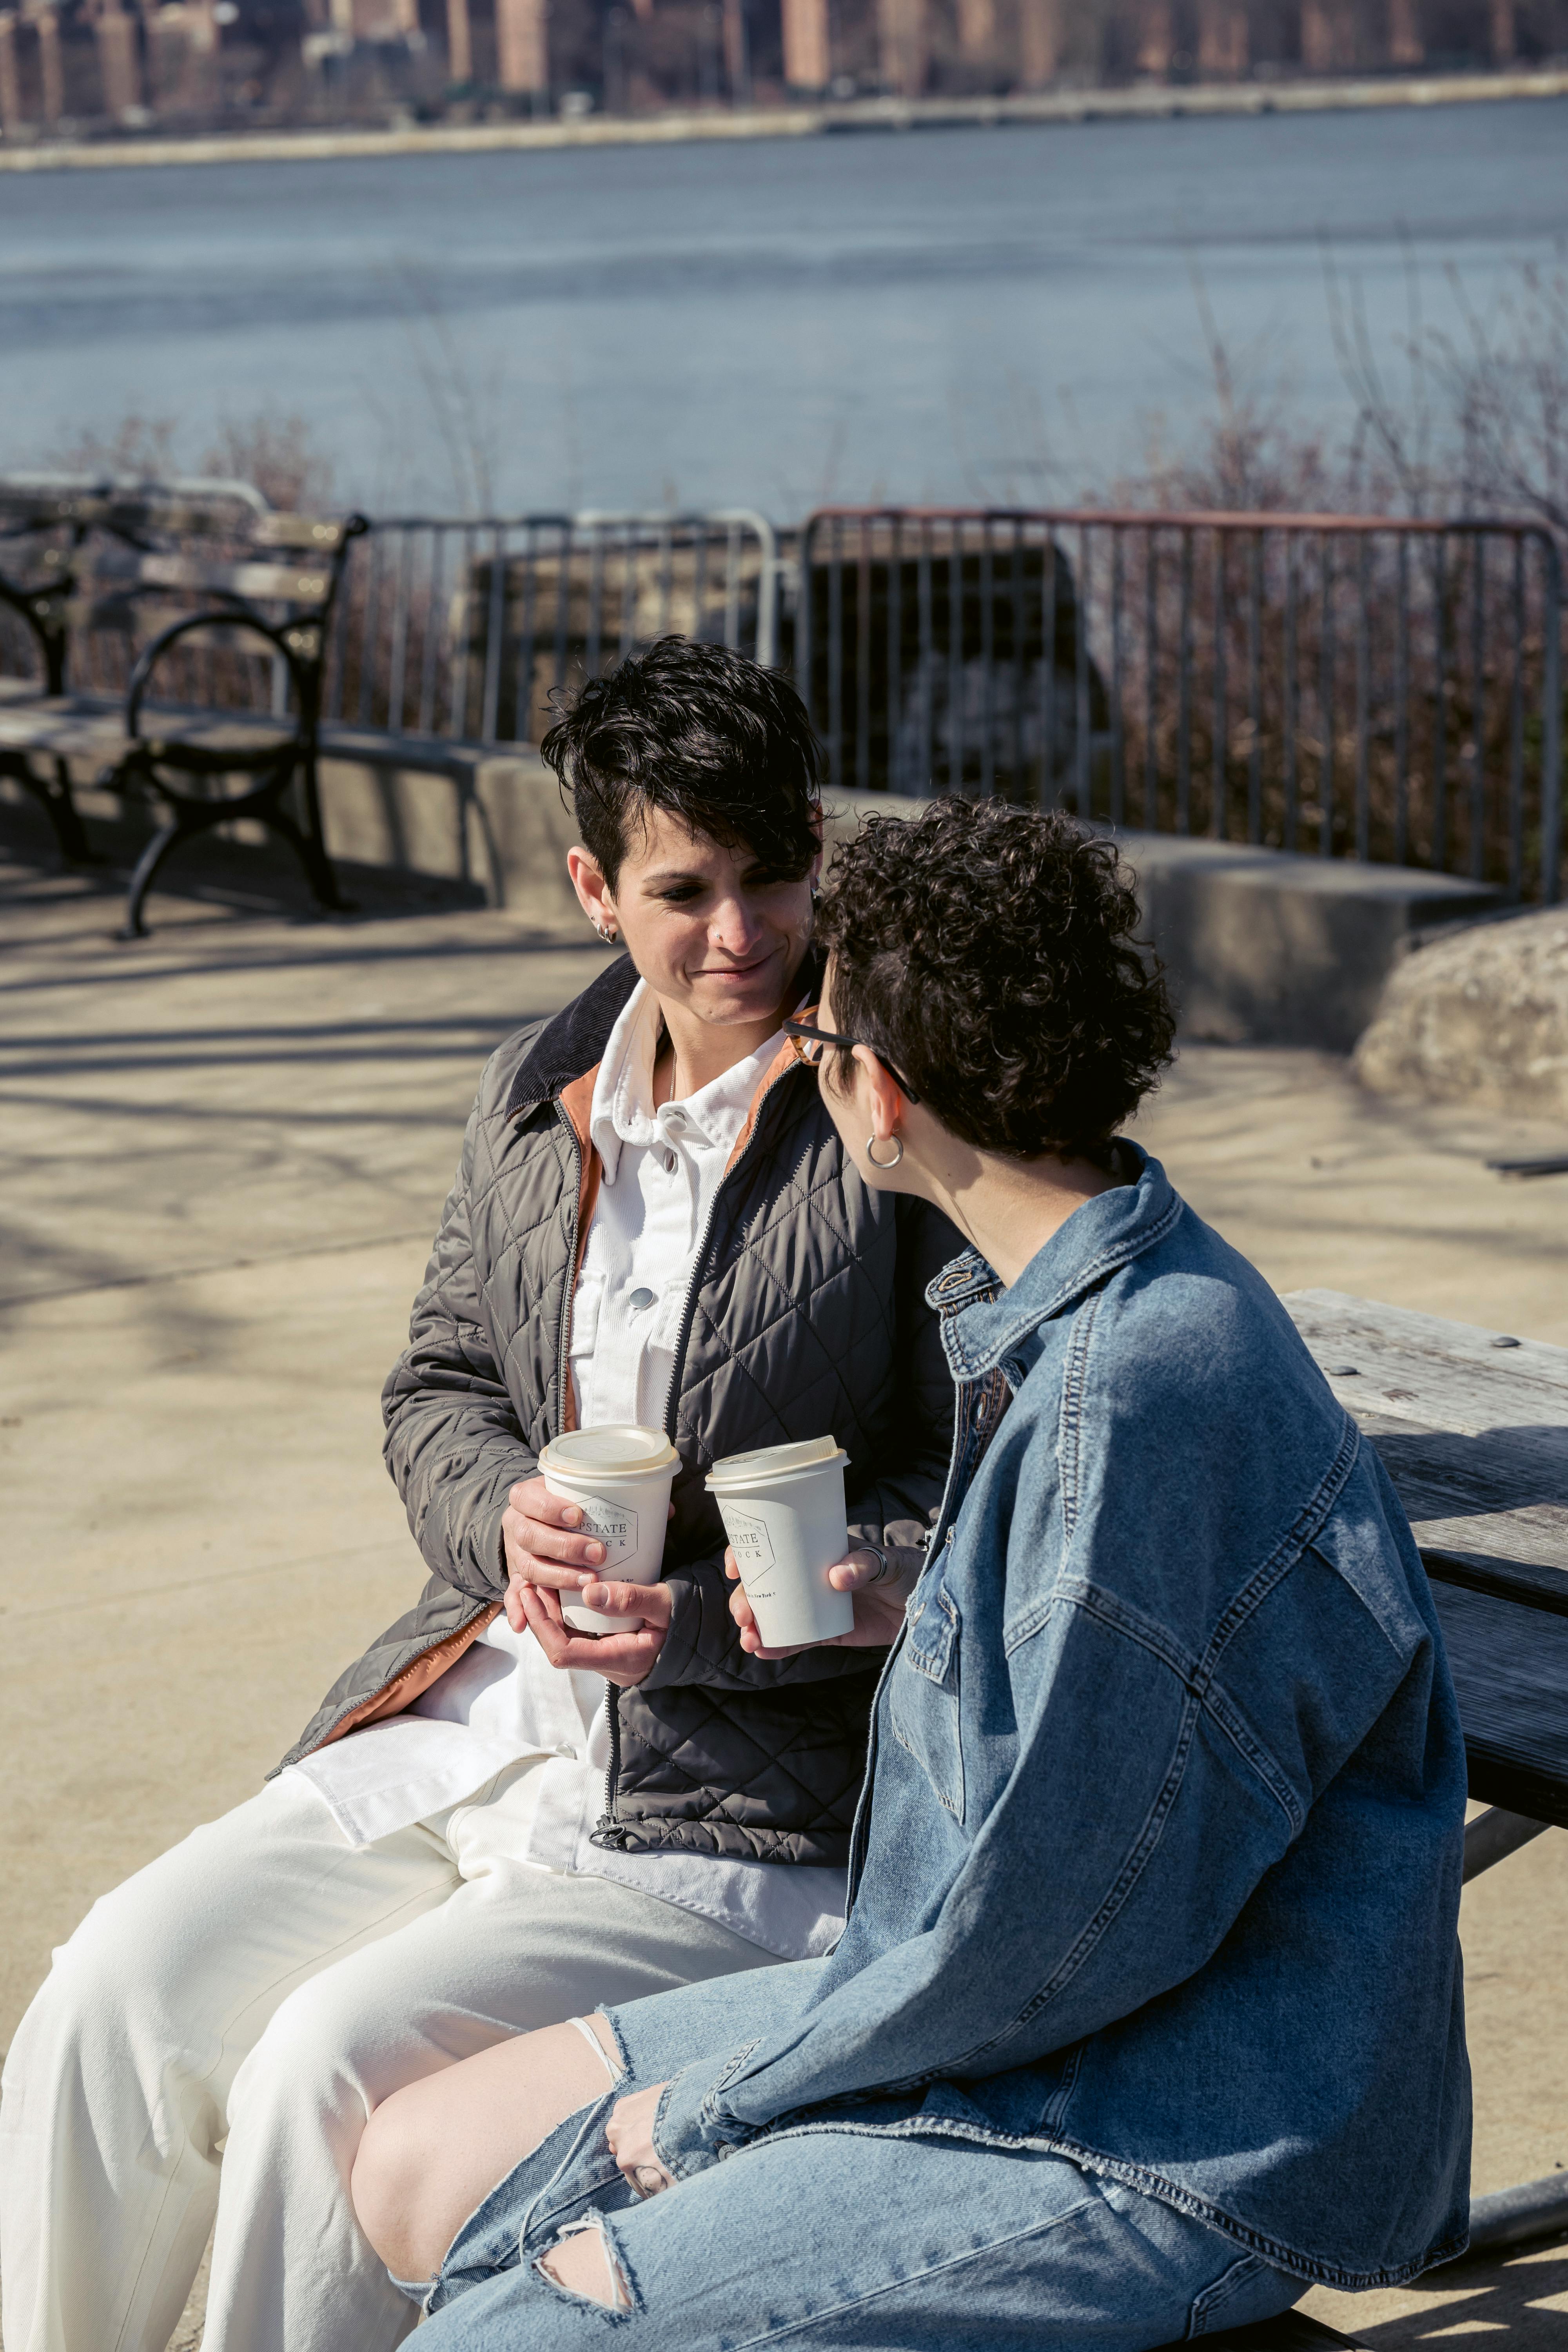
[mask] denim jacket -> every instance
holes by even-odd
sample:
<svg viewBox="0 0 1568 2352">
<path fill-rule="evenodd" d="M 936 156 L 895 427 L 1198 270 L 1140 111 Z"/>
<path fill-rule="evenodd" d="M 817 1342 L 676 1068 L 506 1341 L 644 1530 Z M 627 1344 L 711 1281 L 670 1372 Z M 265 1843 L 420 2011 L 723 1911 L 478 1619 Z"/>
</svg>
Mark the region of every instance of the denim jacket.
<svg viewBox="0 0 1568 2352">
<path fill-rule="evenodd" d="M 661 2099 L 654 2137 L 671 2175 L 689 2176 L 760 2132 L 804 2119 L 1057 2152 L 1205 2220 L 1289 2273 L 1350 2289 L 1398 2283 L 1466 2243 L 1470 2111 L 1457 1928 L 1467 1769 L 1458 1712 L 1425 1572 L 1394 1489 L 1263 1280 L 1180 1200 L 1157 1162 L 1122 1145 L 1135 1181 L 1081 1205 L 1005 1290 L 978 1256 L 959 1258 L 931 1286 L 958 1394 L 953 1459 L 928 1560 L 880 1683 L 852 1861 L 852 1914 L 802 2013 L 778 2032 L 682 2070 Z"/>
</svg>

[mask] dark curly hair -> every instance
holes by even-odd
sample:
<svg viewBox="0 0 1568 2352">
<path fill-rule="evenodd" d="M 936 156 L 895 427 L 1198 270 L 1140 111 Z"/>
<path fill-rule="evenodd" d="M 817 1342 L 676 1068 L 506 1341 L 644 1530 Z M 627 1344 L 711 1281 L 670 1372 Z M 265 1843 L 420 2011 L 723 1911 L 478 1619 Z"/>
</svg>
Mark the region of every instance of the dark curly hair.
<svg viewBox="0 0 1568 2352">
<path fill-rule="evenodd" d="M 1064 817 L 1002 803 L 942 799 L 912 821 L 877 815 L 835 854 L 816 935 L 831 958 L 831 1025 L 885 1055 L 950 1130 L 981 1150 L 1026 1159 L 1044 1154 L 1104 1160 L 1113 1135 L 1155 1085 L 1172 1053 L 1175 1017 L 1160 964 L 1133 942 L 1140 915 L 1132 884 L 1114 845 Z"/>
<path fill-rule="evenodd" d="M 784 677 L 725 647 L 669 635 L 584 686 L 574 705 L 543 737 L 540 753 L 572 796 L 582 840 L 614 889 L 628 844 L 628 832 L 653 807 L 668 811 L 695 832 L 733 849 L 745 848 L 784 878 L 804 877 L 819 848 L 819 750 L 801 699 Z"/>
</svg>

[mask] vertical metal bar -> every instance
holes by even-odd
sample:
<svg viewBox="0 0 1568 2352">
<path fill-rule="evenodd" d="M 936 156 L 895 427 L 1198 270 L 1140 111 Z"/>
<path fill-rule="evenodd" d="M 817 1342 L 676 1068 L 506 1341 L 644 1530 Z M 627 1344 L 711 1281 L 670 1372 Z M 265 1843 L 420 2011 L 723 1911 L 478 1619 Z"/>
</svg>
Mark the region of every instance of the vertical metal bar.
<svg viewBox="0 0 1568 2352">
<path fill-rule="evenodd" d="M 1401 530 L 1397 541 L 1396 629 L 1394 690 L 1394 863 L 1401 865 L 1407 863 L 1409 847 L 1409 728 L 1411 667 L 1409 573 L 1409 534 Z"/>
<path fill-rule="evenodd" d="M 948 726 L 949 737 L 948 791 L 962 794 L 963 787 L 965 735 L 963 700 L 963 560 L 962 527 L 956 518 L 949 518 L 948 588 L 949 619 L 948 640 Z"/>
<path fill-rule="evenodd" d="M 1091 709 L 1089 688 L 1089 639 L 1091 588 L 1089 526 L 1079 526 L 1079 576 L 1075 599 L 1075 802 L 1078 816 L 1087 819 L 1092 815 Z"/>
<path fill-rule="evenodd" d="M 781 572 L 776 541 L 771 526 L 761 517 L 752 517 L 746 526 L 756 537 L 758 547 L 758 575 L 756 635 L 754 657 L 761 667 L 772 668 L 777 657 L 777 614 Z"/>
<path fill-rule="evenodd" d="M 412 558 L 412 535 L 406 528 L 399 530 L 393 622 L 387 683 L 387 725 L 395 730 L 401 730 L 405 722 L 404 709 L 409 614 L 409 579 Z"/>
<path fill-rule="evenodd" d="M 1321 608 L 1319 662 L 1319 701 L 1321 740 L 1318 798 L 1320 811 L 1318 849 L 1320 856 L 1332 855 L 1336 763 L 1335 704 L 1334 573 L 1332 543 L 1327 531 L 1318 533 Z"/>
<path fill-rule="evenodd" d="M 379 531 L 372 536 L 370 566 L 361 629 L 360 659 L 356 714 L 360 724 L 373 723 L 373 692 L 384 539 Z"/>
<path fill-rule="evenodd" d="M 731 520 L 727 528 L 725 560 L 724 644 L 730 651 L 740 651 L 740 562 L 742 544 L 741 527 Z"/>
<path fill-rule="evenodd" d="M 919 612 L 919 664 L 921 794 L 930 796 L 934 793 L 934 601 L 932 570 L 931 526 L 929 518 L 921 518 L 917 580 Z"/>
<path fill-rule="evenodd" d="M 902 590 L 903 515 L 900 509 L 891 516 L 888 576 L 885 700 L 887 737 L 885 780 L 889 792 L 901 791 L 902 640 Z"/>
<path fill-rule="evenodd" d="M 872 631 L 872 519 L 863 514 L 858 524 L 856 663 L 856 737 L 855 789 L 862 794 L 869 790 L 870 674 Z"/>
<path fill-rule="evenodd" d="M 1058 579 L 1058 558 L 1053 524 L 1047 518 L 1043 555 L 1043 706 L 1044 740 L 1040 805 L 1052 808 L 1058 803 L 1056 747 Z"/>
<path fill-rule="evenodd" d="M 1543 531 L 1532 534 L 1540 547 L 1543 572 L 1542 778 L 1542 901 L 1554 905 L 1558 899 L 1562 835 L 1563 703 L 1562 673 L 1563 593 L 1561 564 L 1555 542 Z"/>
<path fill-rule="evenodd" d="M 1178 712 L 1176 830 L 1184 835 L 1191 833 L 1191 747 L 1192 617 L 1194 552 L 1192 530 L 1184 526 L 1181 535 L 1178 638 Z"/>
<path fill-rule="evenodd" d="M 498 523 L 492 527 L 489 587 L 488 604 L 479 735 L 482 742 L 492 743 L 496 740 L 502 658 L 504 650 L 506 569 L 504 527 Z"/>
<path fill-rule="evenodd" d="M 694 615 L 693 636 L 699 642 L 707 642 L 705 635 L 708 598 L 708 572 L 710 547 L 707 525 L 700 520 L 693 525 L 694 560 Z"/>
<path fill-rule="evenodd" d="M 842 520 L 837 514 L 832 518 L 828 582 L 828 751 L 830 777 L 840 789 L 843 785 L 843 631 Z"/>
<path fill-rule="evenodd" d="M 446 534 L 438 527 L 430 533 L 429 585 L 421 652 L 421 677 L 418 731 L 428 735 L 436 731 L 435 715 L 438 691 L 438 666 L 440 650 L 442 598 L 444 585 Z"/>
<path fill-rule="evenodd" d="M 1248 704 L 1247 841 L 1257 846 L 1263 839 L 1262 793 L 1262 628 L 1264 533 L 1260 530 L 1250 534 L 1247 644 L 1248 675 Z"/>
<path fill-rule="evenodd" d="M 1371 533 L 1362 533 L 1358 542 L 1358 605 L 1356 636 L 1356 761 L 1354 828 L 1356 858 L 1363 863 L 1370 858 L 1370 575 Z"/>
<path fill-rule="evenodd" d="M 351 543 L 332 619 L 331 659 L 323 678 L 322 719 L 342 719 L 346 650 L 350 630 L 350 609 L 353 599 L 353 587 L 360 567 L 363 539 Z"/>
<path fill-rule="evenodd" d="M 1469 781 L 1469 871 L 1472 879 L 1481 880 L 1485 868 L 1485 740 L 1486 709 L 1484 624 L 1485 614 L 1485 533 L 1478 529 L 1471 535 L 1471 590 L 1470 638 L 1471 708 L 1468 750 Z"/>
<path fill-rule="evenodd" d="M 1125 735 L 1122 707 L 1123 683 L 1122 636 L 1124 584 L 1124 535 L 1121 525 L 1112 525 L 1110 613 L 1111 638 L 1110 682 L 1111 774 L 1110 820 L 1113 826 L 1121 827 L 1125 821 L 1126 783 L 1125 766 Z"/>
<path fill-rule="evenodd" d="M 1298 604 L 1299 599 L 1298 543 L 1296 534 L 1288 530 L 1285 536 L 1285 587 L 1283 675 L 1284 715 L 1282 847 L 1293 853 L 1298 844 L 1300 788 L 1299 769 L 1300 701 Z"/>
<path fill-rule="evenodd" d="M 667 521 L 661 525 L 659 534 L 659 557 L 658 607 L 657 635 L 663 636 L 670 632 L 670 610 L 672 594 L 673 530 Z"/>
<path fill-rule="evenodd" d="M 557 558 L 556 613 L 552 669 L 552 691 L 558 694 L 565 685 L 570 631 L 572 571 L 576 550 L 576 530 L 569 520 L 557 523 Z"/>
<path fill-rule="evenodd" d="M 1510 897 L 1517 900 L 1522 892 L 1523 846 L 1523 751 L 1524 714 L 1523 667 L 1526 625 L 1526 610 L 1523 537 L 1516 532 L 1513 537 L 1512 614 L 1510 633 L 1512 643 L 1512 670 L 1510 685 L 1509 783 L 1509 853 L 1508 883 Z"/>
<path fill-rule="evenodd" d="M 1434 541 L 1433 592 L 1435 638 L 1434 733 L 1432 761 L 1433 819 L 1431 864 L 1436 871 L 1445 870 L 1447 859 L 1447 535 L 1440 530 Z"/>
<path fill-rule="evenodd" d="M 1214 693 L 1210 835 L 1218 841 L 1227 837 L 1227 685 L 1226 532 L 1218 527 L 1214 530 L 1213 588 Z"/>
<path fill-rule="evenodd" d="M 982 726 L 980 786 L 981 797 L 988 799 L 994 794 L 994 763 L 993 670 L 994 650 L 992 522 L 989 514 L 983 518 L 979 571 L 981 642 Z"/>
<path fill-rule="evenodd" d="M 468 682 L 472 640 L 472 610 L 478 530 L 469 524 L 461 532 L 463 593 L 460 606 L 464 625 L 452 669 L 447 734 L 460 739 L 467 731 Z"/>
<path fill-rule="evenodd" d="M 518 649 L 514 677 L 512 740 L 522 742 L 531 741 L 534 698 L 535 637 L 534 615 L 537 535 L 536 525 L 531 520 L 524 524 L 524 540 L 521 552 L 514 557 L 509 549 L 508 572 L 510 578 L 514 560 L 521 570 Z"/>
<path fill-rule="evenodd" d="M 635 520 L 626 524 L 624 534 L 622 553 L 623 573 L 617 660 L 624 661 L 633 651 L 637 641 L 636 631 L 638 562 L 640 554 L 640 535 Z"/>
<path fill-rule="evenodd" d="M 1144 682 L 1145 720 L 1143 818 L 1145 829 L 1154 830 L 1157 823 L 1157 756 L 1156 750 L 1158 628 L 1157 600 L 1157 551 L 1156 526 L 1147 524 L 1142 527 L 1145 561 L 1144 598 Z"/>
<path fill-rule="evenodd" d="M 1026 699 L 1028 677 L 1026 625 L 1028 607 L 1026 599 L 1024 555 L 1025 520 L 1016 512 L 1011 517 L 1011 543 L 1009 552 L 1010 641 L 1012 651 L 1010 798 L 1022 803 L 1027 797 L 1026 772 Z"/>
<path fill-rule="evenodd" d="M 994 569 L 992 565 L 992 517 L 984 514 L 980 520 L 980 800 L 992 800 L 996 790 L 996 744 L 994 740 L 994 696 L 992 692 L 992 673 L 996 658 L 996 608 L 994 604 Z"/>
<path fill-rule="evenodd" d="M 591 545 L 588 595 L 589 599 L 584 658 L 586 678 L 592 681 L 600 675 L 602 655 L 605 535 L 602 526 L 590 522 Z"/>
<path fill-rule="evenodd" d="M 808 516 L 799 533 L 795 647 L 797 688 L 805 700 L 809 719 L 820 735 L 822 724 L 815 678 L 816 638 L 814 621 L 814 551 L 816 529 L 816 519 Z"/>
</svg>

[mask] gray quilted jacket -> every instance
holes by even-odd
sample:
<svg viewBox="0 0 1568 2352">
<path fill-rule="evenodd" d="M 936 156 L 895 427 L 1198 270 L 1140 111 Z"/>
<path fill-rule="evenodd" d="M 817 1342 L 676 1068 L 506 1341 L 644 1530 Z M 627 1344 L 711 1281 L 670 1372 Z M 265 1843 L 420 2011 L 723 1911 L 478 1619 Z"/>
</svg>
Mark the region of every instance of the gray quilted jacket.
<svg viewBox="0 0 1568 2352">
<path fill-rule="evenodd" d="M 681 1456 L 664 1572 L 675 1596 L 671 1627 L 654 1669 L 634 1690 L 607 1689 L 613 1758 L 598 1843 L 809 1864 L 843 1862 L 863 1768 L 869 1706 L 883 1653 L 827 1648 L 768 1664 L 743 1653 L 729 1612 L 721 1525 L 702 1480 L 715 1456 L 832 1433 L 848 1453 L 851 1539 L 917 1543 L 935 1515 L 951 1446 L 953 1395 L 924 1286 L 960 1244 L 952 1226 L 918 1202 L 868 1191 L 845 1157 L 811 1073 L 782 1058 L 763 1087 L 718 1194 L 703 1257 L 689 1292 L 667 1425 Z M 596 1156 L 584 1140 L 592 1075 L 637 975 L 622 958 L 556 1018 L 516 1033 L 488 1063 L 405 1352 L 384 1391 L 387 1459 L 432 1576 L 419 1601 L 337 1681 L 287 1761 L 406 1706 L 455 1661 L 495 1614 L 505 1583 L 500 1521 L 512 1484 L 533 1474 L 539 1451 L 562 1427 L 563 1376 L 584 1196 L 597 1185 Z"/>
</svg>

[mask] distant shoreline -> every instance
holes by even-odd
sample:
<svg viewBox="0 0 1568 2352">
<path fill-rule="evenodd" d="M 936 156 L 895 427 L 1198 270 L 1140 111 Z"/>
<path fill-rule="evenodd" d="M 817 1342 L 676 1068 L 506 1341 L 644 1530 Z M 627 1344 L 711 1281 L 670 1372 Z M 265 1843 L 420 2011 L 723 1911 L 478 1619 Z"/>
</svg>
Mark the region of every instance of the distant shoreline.
<svg viewBox="0 0 1568 2352">
<path fill-rule="evenodd" d="M 1102 121 L 1228 117 L 1549 99 L 1568 96 L 1568 69 L 1285 82 L 1093 89 L 997 98 L 919 100 L 874 100 L 735 111 L 668 112 L 637 118 L 595 116 L 485 124 L 224 133 L 208 136 L 0 144 L 0 173 L 245 163 L 294 162 L 689 142 Z"/>
</svg>

